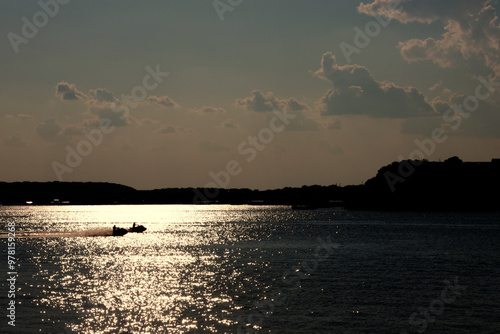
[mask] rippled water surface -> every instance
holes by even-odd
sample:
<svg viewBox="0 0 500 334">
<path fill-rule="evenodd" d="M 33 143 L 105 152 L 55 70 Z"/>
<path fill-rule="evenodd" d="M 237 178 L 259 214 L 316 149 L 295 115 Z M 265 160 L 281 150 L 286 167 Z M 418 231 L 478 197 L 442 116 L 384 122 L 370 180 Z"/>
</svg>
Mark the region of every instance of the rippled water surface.
<svg viewBox="0 0 500 334">
<path fill-rule="evenodd" d="M 215 206 L 132 205 L 128 206 L 81 206 L 1 207 L 1 228 L 5 233 L 8 222 L 16 222 L 16 327 L 7 325 L 7 239 L 4 233 L 0 239 L 2 279 L 0 301 L 1 316 L 0 333 L 253 333 L 470 333 L 500 333 L 500 213 L 390 213 L 329 210 L 294 211 L 280 206 Z M 113 225 L 129 228 L 134 222 L 148 227 L 145 233 L 129 233 L 122 237 L 111 237 Z"/>
</svg>

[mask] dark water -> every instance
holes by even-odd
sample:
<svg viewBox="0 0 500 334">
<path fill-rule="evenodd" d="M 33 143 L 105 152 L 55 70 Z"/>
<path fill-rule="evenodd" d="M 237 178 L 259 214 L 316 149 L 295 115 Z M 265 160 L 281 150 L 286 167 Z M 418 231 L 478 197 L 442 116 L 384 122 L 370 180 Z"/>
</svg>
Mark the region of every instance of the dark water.
<svg viewBox="0 0 500 334">
<path fill-rule="evenodd" d="M 325 210 L 293 211 L 286 207 L 231 206 L 61 206 L 57 207 L 2 207 L 1 212 L 1 231 L 6 231 L 8 222 L 15 222 L 16 240 L 15 328 L 8 325 L 8 296 L 7 237 L 0 238 L 3 277 L 0 290 L 1 333 L 363 333 L 500 333 L 500 213 L 390 213 Z M 143 235 L 130 233 L 122 237 L 108 236 L 113 226 L 128 227 L 134 222 L 145 225 L 148 229 Z"/>
</svg>

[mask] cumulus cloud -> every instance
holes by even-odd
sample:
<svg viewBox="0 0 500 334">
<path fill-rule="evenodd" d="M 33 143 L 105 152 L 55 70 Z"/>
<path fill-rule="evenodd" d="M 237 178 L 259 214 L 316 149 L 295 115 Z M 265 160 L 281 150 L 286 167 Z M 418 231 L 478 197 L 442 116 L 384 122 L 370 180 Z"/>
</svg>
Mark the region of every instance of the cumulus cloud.
<svg viewBox="0 0 500 334">
<path fill-rule="evenodd" d="M 96 89 L 91 89 L 89 92 L 89 96 L 90 98 L 95 100 L 98 102 L 114 102 L 116 99 L 112 92 L 102 88 L 98 88 Z"/>
<path fill-rule="evenodd" d="M 364 114 L 372 117 L 387 118 L 402 118 L 434 114 L 433 108 L 426 100 L 423 94 L 413 87 L 401 87 L 391 82 L 375 80 L 366 67 L 358 65 L 347 65 L 341 66 L 337 64 L 335 57 L 332 53 L 328 52 L 323 55 L 320 68 L 315 75 L 331 82 L 335 88 L 329 90 L 317 103 L 319 108 L 323 115 L 356 115 Z"/>
<path fill-rule="evenodd" d="M 177 103 L 167 96 L 156 96 L 152 95 L 147 98 L 147 101 L 158 104 L 164 107 L 171 108 L 179 106 Z"/>
<path fill-rule="evenodd" d="M 248 111 L 263 112 L 270 112 L 274 110 L 278 110 L 282 109 L 286 107 L 293 111 L 298 111 L 310 109 L 306 105 L 300 102 L 292 97 L 288 99 L 282 99 L 275 97 L 272 92 L 264 93 L 258 90 L 254 90 L 251 92 L 251 96 L 242 99 L 238 99 L 235 101 L 235 105 L 245 107 Z"/>
<path fill-rule="evenodd" d="M 208 113 L 224 113 L 226 109 L 214 107 L 208 106 L 203 106 L 203 107 L 197 110 L 195 110 L 199 113 L 203 113 L 201 114 Z"/>
<path fill-rule="evenodd" d="M 86 94 L 77 89 L 76 85 L 61 81 L 56 86 L 56 95 L 62 100 L 80 100 L 89 106 L 90 109 L 123 109 L 128 108 L 125 103 L 119 101 L 115 95 L 110 91 L 104 88 L 100 88 L 92 89 Z M 156 96 L 152 95 L 142 102 L 134 102 L 135 104 L 140 103 L 153 103 L 168 108 L 178 107 L 179 105 L 172 99 L 167 96 Z M 108 114 L 108 111 L 101 111 L 100 114 Z"/>
<path fill-rule="evenodd" d="M 282 99 L 274 96 L 273 92 L 263 93 L 259 90 L 253 90 L 250 96 L 242 99 L 238 99 L 235 101 L 235 105 L 244 107 L 248 110 L 263 113 L 270 112 L 274 110 L 287 110 L 289 114 L 294 114 L 295 116 L 294 120 L 284 129 L 288 131 L 302 131 L 317 130 L 319 126 L 316 121 L 309 118 L 306 114 L 309 109 L 309 107 L 305 104 L 292 97 L 287 99 Z"/>
<path fill-rule="evenodd" d="M 64 81 L 63 81 L 56 84 L 56 94 L 54 95 L 58 96 L 61 100 L 66 100 L 70 101 L 75 100 L 85 100 L 88 98 L 87 95 L 82 92 L 78 90 L 74 84 L 70 84 Z"/>
<path fill-rule="evenodd" d="M 442 23 L 445 31 L 440 38 L 430 37 L 426 39 L 412 39 L 399 44 L 401 55 L 409 62 L 429 60 L 443 67 L 453 66 L 459 59 L 468 59 L 474 56 L 482 60 L 496 75 L 500 77 L 500 26 L 495 8 L 491 5 L 492 1 L 488 0 L 443 0 L 439 1 L 431 0 L 421 0 L 417 1 L 401 0 L 403 11 L 388 11 L 391 0 L 376 0 L 368 4 L 361 3 L 358 8 L 358 12 L 370 15 L 376 13 L 383 16 L 388 16 L 403 23 L 418 22 L 428 24 L 438 21 Z"/>
</svg>

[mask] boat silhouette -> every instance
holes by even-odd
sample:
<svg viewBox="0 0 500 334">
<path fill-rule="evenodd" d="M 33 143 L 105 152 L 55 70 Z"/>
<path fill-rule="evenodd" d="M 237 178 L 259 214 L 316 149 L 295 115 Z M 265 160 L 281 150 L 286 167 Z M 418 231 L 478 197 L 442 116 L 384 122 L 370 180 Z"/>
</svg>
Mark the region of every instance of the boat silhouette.
<svg viewBox="0 0 500 334">
<path fill-rule="evenodd" d="M 142 225 L 136 225 L 136 223 L 134 223 L 132 227 L 126 230 L 129 232 L 141 233 L 145 231 L 147 228 Z"/>
<path fill-rule="evenodd" d="M 113 234 L 111 235 L 116 236 L 122 236 L 128 233 L 127 229 L 123 228 L 116 227 L 116 226 L 117 225 L 113 226 Z"/>
</svg>

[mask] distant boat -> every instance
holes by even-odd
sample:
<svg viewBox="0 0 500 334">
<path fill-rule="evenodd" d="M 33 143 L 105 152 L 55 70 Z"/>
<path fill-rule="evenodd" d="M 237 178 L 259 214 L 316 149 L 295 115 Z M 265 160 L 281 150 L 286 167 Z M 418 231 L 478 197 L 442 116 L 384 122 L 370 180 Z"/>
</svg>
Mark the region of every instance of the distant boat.
<svg viewBox="0 0 500 334">
<path fill-rule="evenodd" d="M 113 229 L 113 234 L 111 235 L 116 236 L 122 236 L 128 233 L 128 231 L 124 228 L 118 228 L 114 226 Z"/>
<path fill-rule="evenodd" d="M 147 228 L 142 225 L 135 225 L 135 222 L 134 225 L 126 231 L 131 232 L 140 233 L 144 232 Z"/>
</svg>

